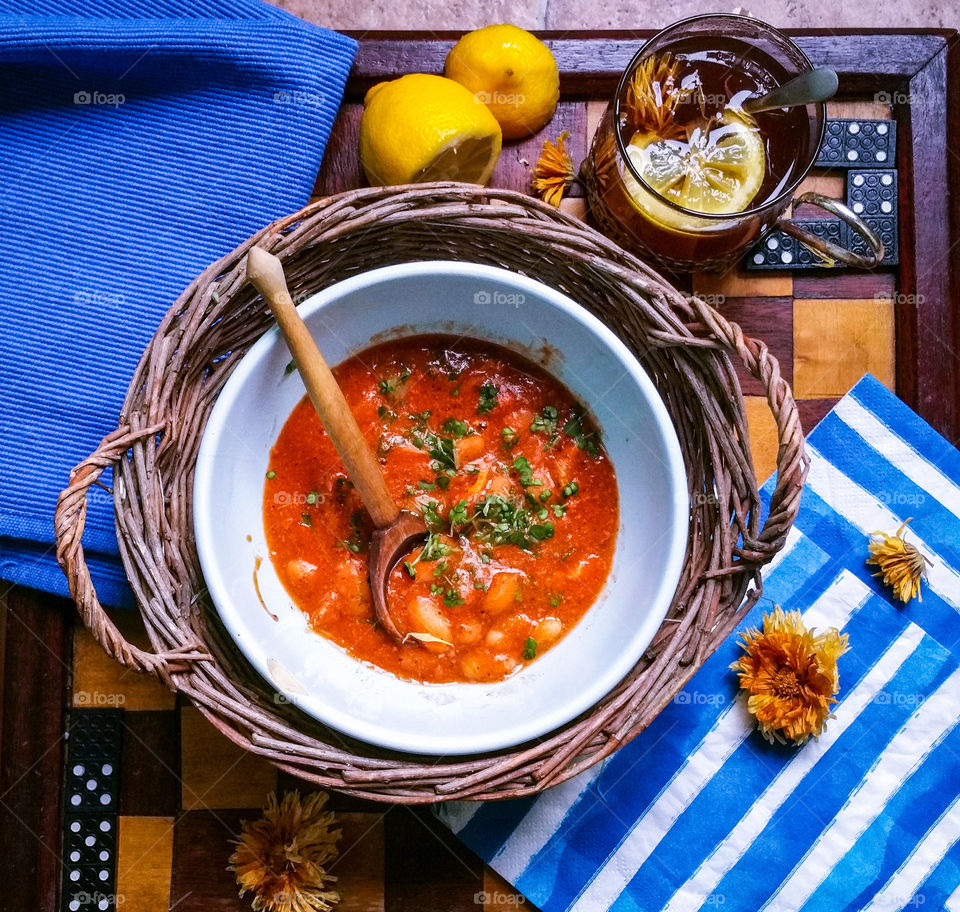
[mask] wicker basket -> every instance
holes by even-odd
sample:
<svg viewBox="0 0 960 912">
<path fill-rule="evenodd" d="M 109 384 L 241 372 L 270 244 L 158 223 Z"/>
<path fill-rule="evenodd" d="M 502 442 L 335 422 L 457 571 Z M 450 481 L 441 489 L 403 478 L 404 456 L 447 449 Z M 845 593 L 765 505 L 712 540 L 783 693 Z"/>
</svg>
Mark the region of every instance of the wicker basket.
<svg viewBox="0 0 960 912">
<path fill-rule="evenodd" d="M 377 799 L 412 803 L 461 798 L 503 798 L 530 794 L 574 776 L 627 742 L 650 722 L 729 632 L 758 595 L 760 567 L 778 551 L 796 514 L 807 465 L 798 413 L 790 390 L 764 343 L 750 339 L 701 300 L 682 296 L 651 269 L 575 219 L 518 193 L 453 183 L 352 191 L 325 199 L 271 225 L 207 269 L 187 288 L 162 320 L 132 379 L 118 427 L 75 469 L 58 505 L 55 519 L 58 555 L 83 620 L 107 653 L 128 667 L 158 675 L 169 687 L 188 695 L 214 725 L 232 740 L 309 782 Z M 421 259 L 455 259 L 496 265 L 539 279 L 589 308 L 617 331 L 650 373 L 675 423 L 684 457 L 693 507 L 685 569 L 667 619 L 641 662 L 606 698 L 559 731 L 506 752 L 449 760 L 383 751 L 330 730 L 288 705 L 277 705 L 272 693 L 231 644 L 207 598 L 192 537 L 192 480 L 199 442 L 212 404 L 240 358 L 273 320 L 244 277 L 245 252 L 255 243 L 281 257 L 293 295 L 303 297 L 348 276 L 379 266 Z M 81 544 L 87 489 L 112 465 L 119 549 L 155 652 L 142 651 L 124 640 L 96 598 Z M 742 398 L 730 356 L 737 357 L 763 385 L 779 434 L 778 483 L 763 527 Z"/>
</svg>

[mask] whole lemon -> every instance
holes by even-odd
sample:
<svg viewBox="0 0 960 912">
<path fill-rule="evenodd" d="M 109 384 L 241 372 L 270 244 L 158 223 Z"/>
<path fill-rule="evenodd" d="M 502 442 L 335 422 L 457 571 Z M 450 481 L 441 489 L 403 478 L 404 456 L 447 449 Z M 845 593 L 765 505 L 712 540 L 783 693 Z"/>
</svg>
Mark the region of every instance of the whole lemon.
<svg viewBox="0 0 960 912">
<path fill-rule="evenodd" d="M 489 109 L 461 84 L 441 76 L 425 74 L 408 74 L 392 81 L 374 85 L 366 94 L 360 126 L 359 150 L 361 163 L 370 183 L 378 186 L 432 181 L 453 180 L 482 184 L 489 182 L 500 153 L 502 139 L 500 127 Z"/>
<path fill-rule="evenodd" d="M 510 24 L 489 25 L 464 35 L 451 50 L 446 58 L 445 75 L 465 86 L 487 104 L 500 125 L 505 138 L 520 138 L 528 136 L 540 129 L 552 118 L 559 98 L 559 74 L 556 62 L 548 47 L 526 30 Z"/>
</svg>

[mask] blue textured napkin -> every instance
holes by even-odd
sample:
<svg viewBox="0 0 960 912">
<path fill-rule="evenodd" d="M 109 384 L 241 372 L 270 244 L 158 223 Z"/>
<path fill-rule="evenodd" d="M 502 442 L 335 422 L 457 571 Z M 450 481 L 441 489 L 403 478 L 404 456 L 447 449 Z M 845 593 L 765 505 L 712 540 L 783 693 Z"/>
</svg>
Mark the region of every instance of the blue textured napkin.
<svg viewBox="0 0 960 912">
<path fill-rule="evenodd" d="M 58 593 L 67 591 L 53 554 L 52 518 L 57 494 L 67 484 L 68 472 L 117 424 L 122 399 L 134 367 L 163 312 L 202 268 L 270 221 L 307 202 L 357 46 L 351 39 L 305 23 L 259 0 L 50 0 L 19 4 L 0 1 L 0 366 L 0 578 Z M 130 599 L 117 555 L 111 499 L 92 490 L 84 542 L 101 599 L 113 604 Z"/>
<path fill-rule="evenodd" d="M 536 798 L 500 802 L 447 804 L 439 813 L 464 842 L 545 912 L 653 912 L 659 910 L 718 912 L 844 912 L 960 908 L 960 480 L 960 453 L 869 375 L 847 395 L 808 437 L 811 468 L 798 519 L 782 551 L 764 574 L 765 598 L 647 729 L 604 763 Z M 760 625 L 773 603 L 802 610 L 809 627 L 837 626 L 849 634 L 850 651 L 839 660 L 840 700 L 821 737 L 798 749 L 765 743 L 755 730 L 728 665 L 739 656 L 738 631 Z M 894 532 L 910 516 L 908 537 L 932 560 L 922 602 L 895 603 L 865 562 L 870 531 Z M 768 502 L 772 480 L 762 490 Z"/>
</svg>

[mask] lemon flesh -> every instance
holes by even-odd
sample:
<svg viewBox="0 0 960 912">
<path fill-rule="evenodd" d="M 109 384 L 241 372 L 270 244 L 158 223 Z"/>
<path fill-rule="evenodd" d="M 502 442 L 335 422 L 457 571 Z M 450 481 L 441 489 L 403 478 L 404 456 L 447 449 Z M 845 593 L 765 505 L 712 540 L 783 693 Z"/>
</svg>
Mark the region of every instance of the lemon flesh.
<svg viewBox="0 0 960 912">
<path fill-rule="evenodd" d="M 430 74 L 409 74 L 393 81 L 376 85 L 368 91 L 360 126 L 359 150 L 361 162 L 370 184 L 380 186 L 446 180 L 485 184 L 490 180 L 500 154 L 502 138 L 500 128 L 492 114 L 469 90 L 453 80 Z"/>
<path fill-rule="evenodd" d="M 544 126 L 553 116 L 559 99 L 559 72 L 555 59 L 547 46 L 528 31 L 511 24 L 497 24 L 478 29 L 463 36 L 450 51 L 445 62 L 445 75 L 463 85 L 488 106 L 501 127 L 504 138 L 521 138 L 531 135 Z"/>
<path fill-rule="evenodd" d="M 633 137 L 627 147 L 628 157 L 647 185 L 663 198 L 688 210 L 711 215 L 734 214 L 747 209 L 762 186 L 766 171 L 763 141 L 755 125 L 732 111 L 727 111 L 720 122 L 710 130 L 696 128 L 687 140 L 664 140 L 654 134 L 639 133 Z M 628 191 L 636 200 L 642 199 L 643 191 L 628 171 L 624 176 Z"/>
</svg>

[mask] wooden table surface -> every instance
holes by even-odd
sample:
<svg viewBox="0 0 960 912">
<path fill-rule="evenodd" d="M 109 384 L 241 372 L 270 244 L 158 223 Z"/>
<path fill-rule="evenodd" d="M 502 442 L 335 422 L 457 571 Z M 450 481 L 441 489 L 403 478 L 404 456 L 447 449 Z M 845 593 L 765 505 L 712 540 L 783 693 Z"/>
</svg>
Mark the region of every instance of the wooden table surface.
<svg viewBox="0 0 960 912">
<path fill-rule="evenodd" d="M 61 891 L 64 734 L 75 713 L 96 705 L 119 708 L 123 729 L 119 797 L 119 842 L 115 866 L 117 907 L 129 912 L 175 908 L 181 911 L 250 908 L 239 900 L 226 864 L 241 819 L 253 818 L 269 790 L 298 785 L 262 759 L 243 753 L 156 681 L 127 671 L 108 659 L 78 622 L 70 602 L 10 586 L 0 616 L 0 867 L 0 910 L 68 909 Z M 960 440 L 960 322 L 952 302 L 960 299 L 960 70 L 955 32 L 799 32 L 795 37 L 815 63 L 832 65 L 841 75 L 840 99 L 829 106 L 831 116 L 893 119 L 897 121 L 901 265 L 858 272 L 697 274 L 677 277 L 678 285 L 691 293 L 704 294 L 750 335 L 766 340 L 794 388 L 807 431 L 866 370 L 873 373 L 952 441 Z M 442 910 L 533 908 L 441 827 L 426 809 L 379 805 L 334 794 L 330 805 L 340 813 L 344 833 L 341 858 L 336 866 L 345 910 Z M 579 162 L 620 73 L 647 35 L 641 32 L 546 35 L 561 68 L 562 99 L 555 119 L 541 135 L 506 145 L 492 183 L 527 192 L 542 140 L 568 129 L 573 157 Z M 438 72 L 456 35 L 365 34 L 314 193 L 324 195 L 360 185 L 356 140 L 363 93 L 372 83 L 407 72 Z M 760 478 L 774 467 L 777 437 L 757 384 L 744 377 L 754 456 Z M 148 645 L 137 614 L 119 611 L 113 616 L 131 643 Z M 805 187 L 843 196 L 843 176 L 816 171 Z M 564 209 L 583 216 L 584 200 L 575 196 L 563 202 Z"/>
</svg>

